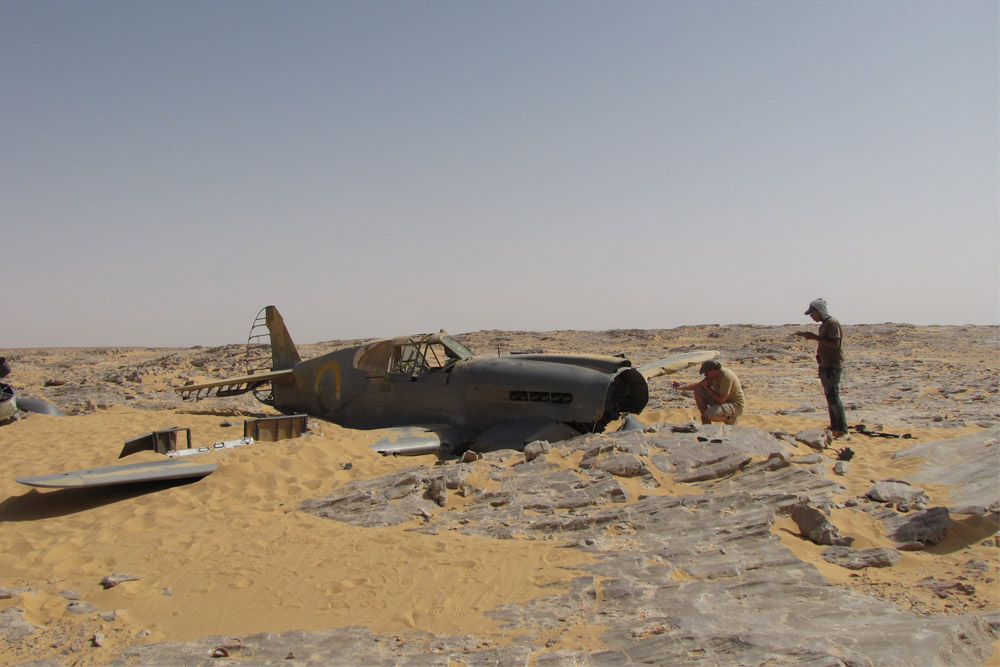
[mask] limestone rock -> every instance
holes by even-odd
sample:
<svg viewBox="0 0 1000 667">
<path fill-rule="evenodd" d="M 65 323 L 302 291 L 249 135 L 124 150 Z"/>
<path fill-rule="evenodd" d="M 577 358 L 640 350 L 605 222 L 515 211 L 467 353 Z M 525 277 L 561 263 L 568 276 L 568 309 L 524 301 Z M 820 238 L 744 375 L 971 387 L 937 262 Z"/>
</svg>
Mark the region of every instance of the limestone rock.
<svg viewBox="0 0 1000 667">
<path fill-rule="evenodd" d="M 131 574 L 123 573 L 113 573 L 103 577 L 100 583 L 106 589 L 114 587 L 124 582 L 131 581 L 136 581 L 140 579 L 140 577 Z"/>
<path fill-rule="evenodd" d="M 926 493 L 921 489 L 903 482 L 893 481 L 880 481 L 875 484 L 865 495 L 869 498 L 878 502 L 905 503 L 911 503 L 921 500 L 927 501 Z"/>
<path fill-rule="evenodd" d="M 795 434 L 795 440 L 818 450 L 827 449 L 832 441 L 832 434 L 828 431 L 817 429 L 806 429 Z"/>
<path fill-rule="evenodd" d="M 94 613 L 98 611 L 98 607 L 95 605 L 89 602 L 81 600 L 70 600 L 66 606 L 66 610 L 72 613 L 80 615 Z"/>
<path fill-rule="evenodd" d="M 924 459 L 919 473 L 909 476 L 908 480 L 915 482 L 930 482 L 951 486 L 954 490 L 949 500 L 952 507 L 959 508 L 963 506 L 980 506 L 996 512 L 1000 507 L 1000 476 L 996 473 L 1000 466 L 1000 427 L 994 426 L 982 432 L 951 439 L 918 444 L 896 453 L 892 458 L 918 457 Z"/>
<path fill-rule="evenodd" d="M 547 454 L 551 451 L 551 445 L 546 441 L 534 441 L 526 445 L 524 449 L 525 461 L 531 461 L 540 456 Z"/>
<path fill-rule="evenodd" d="M 903 549 L 914 550 L 937 544 L 945 538 L 947 530 L 951 524 L 950 514 L 947 508 L 941 507 L 935 507 L 926 510 L 904 515 L 896 515 L 881 519 L 891 539 L 896 542 L 901 544 Z"/>
<path fill-rule="evenodd" d="M 16 607 L 10 607 L 0 612 L 0 636 L 4 637 L 8 642 L 14 642 L 24 638 L 31 634 L 36 630 L 35 626 L 24 619 L 23 615 L 24 609 Z"/>
<path fill-rule="evenodd" d="M 841 536 L 837 527 L 831 523 L 821 511 L 803 503 L 793 506 L 791 516 L 797 525 L 802 535 L 814 543 L 821 545 L 850 546 L 855 538 L 848 536 Z"/>
<path fill-rule="evenodd" d="M 889 567 L 894 565 L 903 557 L 898 550 L 886 548 L 866 549 L 862 550 L 850 548 L 844 546 L 833 546 L 823 552 L 823 559 L 829 562 L 849 569 L 856 570 L 871 567 Z"/>
</svg>

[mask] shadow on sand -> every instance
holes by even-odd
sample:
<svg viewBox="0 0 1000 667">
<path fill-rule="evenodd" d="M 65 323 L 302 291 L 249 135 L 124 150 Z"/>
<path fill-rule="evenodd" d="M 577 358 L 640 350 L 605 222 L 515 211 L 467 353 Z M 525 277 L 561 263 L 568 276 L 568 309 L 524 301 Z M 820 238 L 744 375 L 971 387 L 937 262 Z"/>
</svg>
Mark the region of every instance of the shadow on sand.
<svg viewBox="0 0 1000 667">
<path fill-rule="evenodd" d="M 22 495 L 10 497 L 0 503 L 0 523 L 30 521 L 66 516 L 126 500 L 199 481 L 200 478 L 191 478 L 110 486 L 42 491 L 33 489 Z"/>
</svg>

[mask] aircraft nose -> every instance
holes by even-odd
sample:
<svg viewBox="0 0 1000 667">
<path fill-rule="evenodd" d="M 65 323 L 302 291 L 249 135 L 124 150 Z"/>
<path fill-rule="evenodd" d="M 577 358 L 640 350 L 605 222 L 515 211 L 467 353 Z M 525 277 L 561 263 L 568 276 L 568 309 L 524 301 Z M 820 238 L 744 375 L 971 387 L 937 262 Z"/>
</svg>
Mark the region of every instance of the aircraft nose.
<svg viewBox="0 0 1000 667">
<path fill-rule="evenodd" d="M 616 375 L 608 390 L 608 407 L 615 412 L 637 414 L 643 410 L 649 401 L 649 389 L 644 377 L 635 368 L 626 368 Z"/>
</svg>

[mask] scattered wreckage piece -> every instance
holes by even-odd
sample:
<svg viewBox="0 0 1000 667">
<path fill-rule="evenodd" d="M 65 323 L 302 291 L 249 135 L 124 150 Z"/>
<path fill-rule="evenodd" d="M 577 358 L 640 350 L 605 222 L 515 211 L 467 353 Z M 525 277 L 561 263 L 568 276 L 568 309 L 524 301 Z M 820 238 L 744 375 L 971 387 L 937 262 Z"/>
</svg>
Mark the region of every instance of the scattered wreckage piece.
<svg viewBox="0 0 1000 667">
<path fill-rule="evenodd" d="M 32 477 L 16 478 L 17 482 L 30 486 L 52 488 L 76 488 L 104 486 L 142 482 L 170 480 L 204 477 L 217 469 L 217 463 L 200 463 L 186 459 L 169 459 L 165 460 L 86 469 Z"/>
<path fill-rule="evenodd" d="M 860 434 L 870 437 L 895 438 L 909 439 L 913 437 L 909 432 L 901 435 L 882 431 L 880 427 L 874 430 L 870 429 L 867 425 L 862 423 L 855 426 L 855 431 Z"/>
<path fill-rule="evenodd" d="M 12 418 L 17 412 L 17 407 L 15 401 L 15 396 L 13 388 L 9 384 L 0 383 L 0 422 L 4 422 Z"/>
<path fill-rule="evenodd" d="M 37 487 L 70 488 L 101 486 L 204 477 L 217 469 L 217 463 L 198 463 L 185 459 L 189 456 L 251 445 L 255 443 L 254 437 L 246 436 L 242 438 L 218 442 L 210 446 L 191 447 L 191 428 L 172 426 L 126 440 L 118 459 L 138 452 L 150 450 L 168 457 L 167 461 L 158 461 L 93 468 L 17 479 L 19 483 Z M 306 415 L 293 415 L 279 417 L 248 420 L 244 421 L 244 433 L 251 432 L 261 434 L 270 441 L 300 436 L 308 428 Z M 187 447 L 178 447 L 178 434 L 183 434 L 186 438 Z"/>
<path fill-rule="evenodd" d="M 166 452 L 167 457 L 176 457 L 192 455 L 251 445 L 255 442 L 253 438 L 244 437 L 237 439 L 217 442 L 210 446 L 204 446 L 193 448 L 182 449 Z"/>
<path fill-rule="evenodd" d="M 191 449 L 191 429 L 186 427 L 178 427 L 174 426 L 153 431 L 147 434 L 126 440 L 118 458 L 122 458 L 140 451 L 150 450 L 160 454 L 166 454 L 177 451 L 177 435 L 182 432 L 186 434 L 187 448 Z"/>
<path fill-rule="evenodd" d="M 307 414 L 295 414 L 281 416 L 250 419 L 244 421 L 244 437 L 259 442 L 265 441 L 270 442 L 300 437 L 303 433 L 309 431 Z"/>
<path fill-rule="evenodd" d="M 56 416 L 66 416 L 63 412 L 49 402 L 39 399 L 24 397 L 18 397 L 13 387 L 5 383 L 0 383 L 0 424 L 3 424 L 15 418 L 19 412 L 31 412 Z M 5 357 L 0 357 L 0 380 L 10 374 L 10 365 Z"/>
</svg>

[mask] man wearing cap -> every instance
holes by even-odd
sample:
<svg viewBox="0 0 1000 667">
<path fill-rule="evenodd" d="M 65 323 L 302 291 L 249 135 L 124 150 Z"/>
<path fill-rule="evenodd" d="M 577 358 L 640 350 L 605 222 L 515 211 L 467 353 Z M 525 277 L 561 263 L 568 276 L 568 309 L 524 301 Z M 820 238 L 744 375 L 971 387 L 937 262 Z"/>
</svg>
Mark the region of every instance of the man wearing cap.
<svg viewBox="0 0 1000 667">
<path fill-rule="evenodd" d="M 709 360 L 702 364 L 699 371 L 704 377 L 701 381 L 686 385 L 682 385 L 676 381 L 672 383 L 673 387 L 682 391 L 693 391 L 696 404 L 701 416 L 702 423 L 721 422 L 728 424 L 736 424 L 744 409 L 744 396 L 740 381 L 732 371 L 724 367 L 716 360 Z"/>
<path fill-rule="evenodd" d="M 817 333 L 802 331 L 794 333 L 799 336 L 817 342 L 817 352 L 818 372 L 827 402 L 830 421 L 829 428 L 835 438 L 849 438 L 845 412 L 840 396 L 840 384 L 844 357 L 842 346 L 843 335 L 841 326 L 838 320 L 830 315 L 825 300 L 819 297 L 811 302 L 805 314 L 821 324 Z"/>
</svg>

